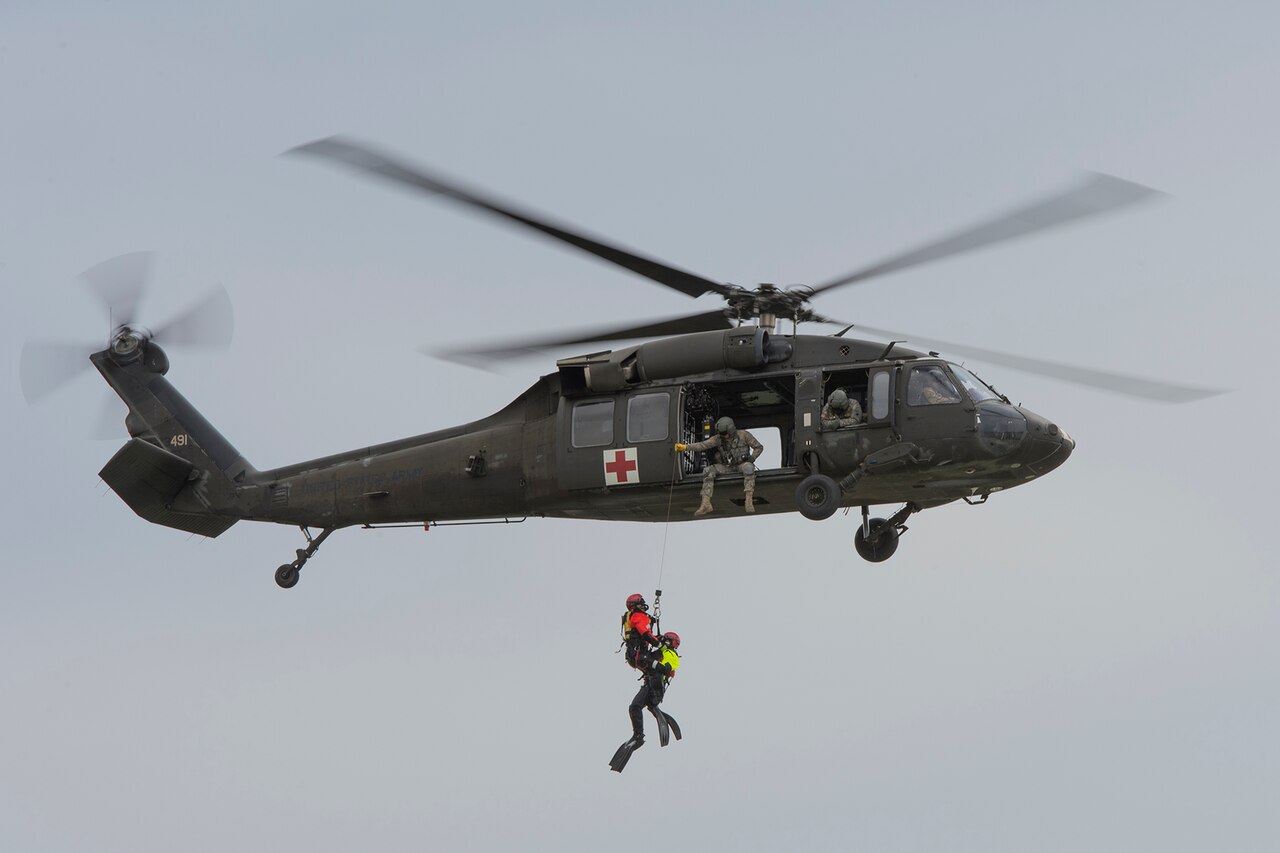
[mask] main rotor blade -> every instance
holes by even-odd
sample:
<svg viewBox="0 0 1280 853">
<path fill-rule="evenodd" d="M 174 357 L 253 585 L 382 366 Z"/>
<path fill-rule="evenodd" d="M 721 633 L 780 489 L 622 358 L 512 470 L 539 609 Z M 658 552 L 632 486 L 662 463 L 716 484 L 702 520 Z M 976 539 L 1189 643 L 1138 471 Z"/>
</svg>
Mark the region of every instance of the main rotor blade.
<svg viewBox="0 0 1280 853">
<path fill-rule="evenodd" d="M 425 353 L 450 360 L 481 366 L 494 361 L 536 353 L 556 347 L 574 344 L 602 342 L 624 339 L 684 334 L 688 333 L 731 329 L 734 325 L 721 310 L 700 314 L 669 318 L 631 327 L 585 331 L 562 337 L 529 339 L 506 343 L 498 347 L 476 350 L 419 350 Z"/>
<path fill-rule="evenodd" d="M 137 320 L 137 306 L 147 287 L 155 254 L 151 252 L 136 252 L 119 256 L 102 262 L 82 273 L 80 277 L 105 306 L 109 314 L 112 328 L 132 323 Z"/>
<path fill-rule="evenodd" d="M 446 196 L 466 205 L 501 217 L 534 230 L 693 297 L 709 292 L 726 294 L 731 290 L 727 286 L 623 249 L 556 223 L 545 216 L 521 209 L 515 205 L 463 187 L 452 181 L 430 173 L 419 167 L 410 167 L 362 144 L 339 137 L 330 137 L 296 147 L 285 153 L 310 154 L 334 161 L 428 193 Z"/>
<path fill-rule="evenodd" d="M 154 330 L 153 336 L 159 343 L 211 347 L 226 349 L 231 343 L 234 325 L 234 317 L 229 296 L 223 287 L 217 286 L 199 302 L 181 314 Z"/>
<path fill-rule="evenodd" d="M 856 324 L 855 330 L 888 339 L 930 343 L 942 350 L 975 359 L 1102 390 L 1164 403 L 1187 403 L 1227 393 L 1228 389 L 1217 389 L 1193 386 L 1185 386 L 1123 374 L 1048 361 L 939 340 L 934 338 L 927 338 Z"/>
<path fill-rule="evenodd" d="M 815 294 L 997 243 L 1049 229 L 1080 219 L 1110 211 L 1163 193 L 1147 187 L 1105 174 L 1094 174 L 1080 186 L 1010 212 L 937 241 L 929 243 L 869 267 L 854 271 L 816 286 L 813 290 Z"/>
<path fill-rule="evenodd" d="M 71 380 L 77 375 L 91 367 L 89 357 L 101 347 L 81 344 L 32 341 L 24 343 L 20 356 L 20 380 L 24 396 L 29 404 L 37 402 Z"/>
</svg>

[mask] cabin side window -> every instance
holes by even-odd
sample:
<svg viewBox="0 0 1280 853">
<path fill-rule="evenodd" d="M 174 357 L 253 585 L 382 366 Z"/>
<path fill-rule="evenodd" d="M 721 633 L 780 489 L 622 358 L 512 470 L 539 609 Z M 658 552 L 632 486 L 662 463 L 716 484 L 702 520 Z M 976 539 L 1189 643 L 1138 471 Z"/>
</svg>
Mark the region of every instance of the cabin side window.
<svg viewBox="0 0 1280 853">
<path fill-rule="evenodd" d="M 614 401 L 610 399 L 578 403 L 574 406 L 572 420 L 572 445 L 576 448 L 585 448 L 612 445 L 613 441 L 614 427 Z"/>
<path fill-rule="evenodd" d="M 643 394 L 632 397 L 628 402 L 627 423 L 627 443 L 633 443 L 652 441 L 664 441 L 669 437 L 670 395 L 664 392 Z"/>
<path fill-rule="evenodd" d="M 848 370 L 836 370 L 824 375 L 823 391 L 820 403 L 825 411 L 832 394 L 836 391 L 843 391 L 849 406 L 845 413 L 832 412 L 832 416 L 843 421 L 853 420 L 855 425 L 865 424 L 865 414 L 868 410 L 868 370 L 863 368 Z M 823 429 L 835 428 L 828 423 L 823 423 Z M 844 421 L 839 427 L 844 428 L 851 425 Z"/>
<path fill-rule="evenodd" d="M 938 365 L 912 366 L 909 376 L 907 388 L 907 404 L 914 406 L 961 403 L 960 393 L 942 368 Z"/>
<path fill-rule="evenodd" d="M 882 420 L 888 417 L 889 413 L 891 391 L 890 386 L 891 373 L 887 370 L 880 370 L 873 375 L 870 396 L 870 415 L 873 419 Z"/>
</svg>

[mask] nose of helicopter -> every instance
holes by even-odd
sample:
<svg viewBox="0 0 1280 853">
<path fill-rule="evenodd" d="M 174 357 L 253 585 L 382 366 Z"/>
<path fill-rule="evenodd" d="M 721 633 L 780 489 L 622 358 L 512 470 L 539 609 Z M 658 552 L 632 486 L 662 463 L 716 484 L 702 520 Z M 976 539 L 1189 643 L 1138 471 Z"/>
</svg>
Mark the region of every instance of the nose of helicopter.
<svg viewBox="0 0 1280 853">
<path fill-rule="evenodd" d="M 1058 467 L 1069 457 L 1075 448 L 1075 442 L 1067 432 L 1046 418 L 1026 409 L 1020 409 L 1027 422 L 1027 435 L 1016 454 L 1022 464 L 1033 467 L 1040 475 Z"/>
</svg>

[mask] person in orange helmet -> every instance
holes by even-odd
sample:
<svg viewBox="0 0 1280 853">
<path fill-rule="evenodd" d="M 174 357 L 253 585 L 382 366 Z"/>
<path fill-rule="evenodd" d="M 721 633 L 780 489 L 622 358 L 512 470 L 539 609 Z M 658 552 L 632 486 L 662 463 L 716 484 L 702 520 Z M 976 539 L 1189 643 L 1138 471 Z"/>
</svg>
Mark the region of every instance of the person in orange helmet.
<svg viewBox="0 0 1280 853">
<path fill-rule="evenodd" d="M 653 632 L 653 621 L 648 614 L 649 608 L 643 596 L 637 593 L 629 596 L 626 601 L 626 610 L 622 618 L 622 640 L 627 663 L 634 668 L 644 669 L 651 650 L 661 645 L 659 639 Z"/>
</svg>

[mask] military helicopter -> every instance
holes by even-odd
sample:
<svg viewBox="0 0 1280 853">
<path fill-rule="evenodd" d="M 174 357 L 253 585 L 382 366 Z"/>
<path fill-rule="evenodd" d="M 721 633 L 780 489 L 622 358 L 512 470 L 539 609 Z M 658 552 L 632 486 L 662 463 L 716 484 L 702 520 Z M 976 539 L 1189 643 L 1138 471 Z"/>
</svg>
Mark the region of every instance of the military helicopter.
<svg viewBox="0 0 1280 853">
<path fill-rule="evenodd" d="M 715 293 L 726 303 L 719 309 L 634 325 L 445 354 L 456 359 L 493 360 L 561 346 L 646 338 L 643 343 L 566 358 L 500 411 L 476 422 L 268 470 L 255 469 L 165 378 L 170 362 L 160 343 L 213 345 L 230 342 L 230 309 L 225 293 L 215 293 L 195 308 L 153 332 L 136 322 L 146 271 L 146 255 L 126 255 L 89 270 L 84 279 L 110 310 L 115 325 L 106 348 L 30 342 L 23 349 L 20 374 L 28 401 L 40 398 L 90 362 L 126 404 L 129 439 L 99 474 L 136 514 L 150 522 L 214 538 L 242 519 L 299 526 L 308 544 L 274 573 L 278 586 L 290 589 L 322 542 L 337 528 L 506 522 L 541 517 L 653 522 L 694 520 L 706 457 L 673 446 L 706 438 L 717 418 L 730 417 L 745 430 L 776 430 L 780 457 L 758 471 L 755 503 L 760 514 L 798 511 L 809 519 L 824 520 L 843 507 L 860 509 L 854 549 L 869 562 L 889 559 L 912 514 L 959 500 L 982 504 L 990 495 L 1040 478 L 1064 463 L 1076 446 L 1067 432 L 1049 419 L 1019 406 L 968 369 L 939 355 L 906 348 L 903 334 L 859 326 L 878 341 L 845 338 L 851 328 L 813 312 L 810 301 L 831 290 L 1129 205 L 1154 195 L 1153 189 L 1099 174 L 1080 185 L 878 263 L 812 286 L 747 288 L 721 283 L 635 253 L 345 138 L 331 137 L 292 150 L 461 204 L 550 237 L 692 297 Z M 1187 402 L 1222 393 L 937 341 L 948 352 L 1154 401 Z M 846 429 L 822 428 L 823 401 L 837 388 L 861 405 L 866 417 Z M 721 479 L 719 519 L 741 513 L 732 475 Z M 801 322 L 846 326 L 832 335 L 799 334 Z M 871 517 L 872 506 L 902 504 L 884 517 Z"/>
</svg>

